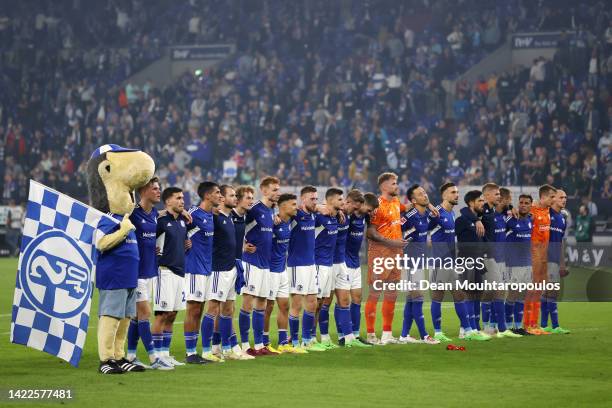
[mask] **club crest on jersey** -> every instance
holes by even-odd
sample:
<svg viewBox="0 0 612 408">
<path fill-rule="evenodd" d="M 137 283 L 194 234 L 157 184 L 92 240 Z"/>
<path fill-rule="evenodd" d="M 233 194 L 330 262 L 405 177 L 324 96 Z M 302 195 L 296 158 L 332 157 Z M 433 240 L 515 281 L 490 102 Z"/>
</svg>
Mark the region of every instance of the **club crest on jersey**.
<svg viewBox="0 0 612 408">
<path fill-rule="evenodd" d="M 195 294 L 197 298 L 201 298 L 202 296 L 202 292 L 198 290 Z"/>
<path fill-rule="evenodd" d="M 404 217 L 401 217 L 400 222 L 401 226 L 402 225 L 408 220 Z"/>
<path fill-rule="evenodd" d="M 165 301 L 161 301 L 160 305 L 161 305 L 162 308 L 166 308 L 167 306 L 167 302 Z"/>
<path fill-rule="evenodd" d="M 39 235 L 29 243 L 23 253 L 19 268 L 18 278 L 24 294 L 33 306 L 41 312 L 49 316 L 63 319 L 67 319 L 76 315 L 82 311 L 91 295 L 92 287 L 90 272 L 93 264 L 75 240 L 62 231 L 56 230 L 49 230 Z M 58 296 L 62 298 L 63 302 L 55 302 Z"/>
<path fill-rule="evenodd" d="M 303 285 L 299 284 L 298 286 L 297 284 L 297 289 L 298 291 L 302 291 L 303 289 Z"/>
<path fill-rule="evenodd" d="M 255 286 L 253 285 L 249 285 L 249 291 L 253 292 L 254 290 L 255 292 Z"/>
<path fill-rule="evenodd" d="M 181 227 L 185 227 L 185 224 L 183 220 L 180 221 Z"/>
</svg>

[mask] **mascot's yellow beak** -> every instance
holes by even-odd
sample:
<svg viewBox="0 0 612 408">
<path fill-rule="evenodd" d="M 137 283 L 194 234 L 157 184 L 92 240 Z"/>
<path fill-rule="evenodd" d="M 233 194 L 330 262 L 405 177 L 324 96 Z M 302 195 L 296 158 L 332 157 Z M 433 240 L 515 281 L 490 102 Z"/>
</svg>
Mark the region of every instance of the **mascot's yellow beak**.
<svg viewBox="0 0 612 408">
<path fill-rule="evenodd" d="M 98 166 L 98 172 L 106 188 L 110 212 L 117 214 L 130 214 L 134 208 L 135 204 L 134 190 L 146 184 L 153 176 L 155 169 L 154 161 L 149 155 L 141 151 L 135 151 L 131 152 L 106 152 L 106 158 Z"/>
</svg>

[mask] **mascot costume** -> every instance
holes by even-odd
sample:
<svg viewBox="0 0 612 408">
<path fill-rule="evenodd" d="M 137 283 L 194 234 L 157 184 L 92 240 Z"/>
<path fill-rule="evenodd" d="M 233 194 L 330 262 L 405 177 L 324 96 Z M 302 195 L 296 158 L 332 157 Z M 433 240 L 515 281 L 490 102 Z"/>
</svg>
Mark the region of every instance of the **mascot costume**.
<svg viewBox="0 0 612 408">
<path fill-rule="evenodd" d="M 96 286 L 99 291 L 99 304 L 98 349 L 100 361 L 99 372 L 106 374 L 120 374 L 126 372 L 144 371 L 143 367 L 129 363 L 125 358 L 124 346 L 131 317 L 136 317 L 136 293 L 139 257 L 135 228 L 128 218 L 135 206 L 135 190 L 144 185 L 153 177 L 155 167 L 152 158 L 144 152 L 115 145 L 109 144 L 100 147 L 94 151 L 88 163 L 87 178 L 91 206 L 107 214 L 117 221 L 106 218 L 101 219 L 95 240 L 99 258 L 96 263 Z"/>
</svg>

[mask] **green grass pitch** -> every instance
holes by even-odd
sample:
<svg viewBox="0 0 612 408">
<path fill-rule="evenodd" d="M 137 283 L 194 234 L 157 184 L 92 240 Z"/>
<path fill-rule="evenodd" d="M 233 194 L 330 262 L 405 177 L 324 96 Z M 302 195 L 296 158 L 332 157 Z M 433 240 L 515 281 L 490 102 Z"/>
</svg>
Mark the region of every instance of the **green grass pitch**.
<svg viewBox="0 0 612 408">
<path fill-rule="evenodd" d="M 559 309 L 562 326 L 573 330 L 572 334 L 498 340 L 482 343 L 454 342 L 466 346 L 467 352 L 447 351 L 444 345 L 397 345 L 368 349 L 341 349 L 305 355 L 286 355 L 212 365 L 179 367 L 173 372 L 149 372 L 110 376 L 97 374 L 96 328 L 97 322 L 95 297 L 85 351 L 78 370 L 50 355 L 9 342 L 10 318 L 15 279 L 16 259 L 1 259 L 0 264 L 0 383 L 0 406 L 48 406 L 59 402 L 11 402 L 6 399 L 8 389 L 27 389 L 72 388 L 73 400 L 64 400 L 66 405 L 95 407 L 109 404 L 121 407 L 178 406 L 224 407 L 229 406 L 272 407 L 289 406 L 293 407 L 364 406 L 392 407 L 517 406 L 528 404 L 540 407 L 571 406 L 581 407 L 612 406 L 612 303 L 562 303 Z M 443 309 L 444 331 L 456 337 L 458 322 L 451 303 L 446 303 Z M 182 318 L 180 313 L 175 328 L 171 352 L 180 359 L 184 354 Z M 394 325 L 395 335 L 401 330 L 403 301 L 397 304 Z M 140 345 L 139 356 L 145 362 L 146 357 Z M 426 321 L 431 324 L 428 307 L 425 312 Z M 330 321 L 330 329 L 335 336 L 335 325 Z M 271 339 L 276 339 L 276 332 L 271 330 Z"/>
</svg>

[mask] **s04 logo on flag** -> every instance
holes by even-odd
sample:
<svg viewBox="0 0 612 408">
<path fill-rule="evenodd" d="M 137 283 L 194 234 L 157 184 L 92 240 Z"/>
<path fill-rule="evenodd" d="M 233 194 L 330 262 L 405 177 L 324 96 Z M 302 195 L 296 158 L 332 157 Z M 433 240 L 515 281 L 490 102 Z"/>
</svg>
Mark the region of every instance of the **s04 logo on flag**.
<svg viewBox="0 0 612 408">
<path fill-rule="evenodd" d="M 72 317 L 81 312 L 86 305 L 92 291 L 92 281 L 91 276 L 92 262 L 75 241 L 62 231 L 50 230 L 39 235 L 25 248 L 19 272 L 20 283 L 25 295 L 31 304 L 44 313 L 52 317 L 61 318 L 67 318 Z M 62 252 L 58 254 L 56 248 L 64 248 Z"/>
<path fill-rule="evenodd" d="M 12 310 L 11 331 L 11 342 L 46 352 L 67 361 L 74 366 L 78 366 L 84 346 L 87 333 L 93 288 L 94 267 L 96 259 L 95 234 L 100 218 L 105 217 L 117 221 L 97 210 L 41 184 L 31 180 L 27 206 Z"/>
</svg>

